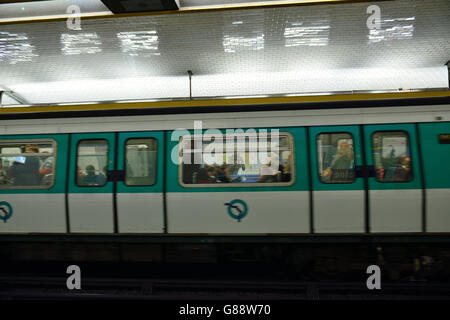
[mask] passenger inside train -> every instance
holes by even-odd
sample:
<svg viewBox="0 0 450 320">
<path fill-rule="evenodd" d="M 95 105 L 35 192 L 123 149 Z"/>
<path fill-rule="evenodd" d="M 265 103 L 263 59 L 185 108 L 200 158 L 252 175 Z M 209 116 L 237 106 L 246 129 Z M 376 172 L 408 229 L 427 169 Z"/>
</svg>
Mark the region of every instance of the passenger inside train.
<svg viewBox="0 0 450 320">
<path fill-rule="evenodd" d="M 86 174 L 84 174 L 80 177 L 79 175 L 78 180 L 78 184 L 81 186 L 101 186 L 105 184 L 106 182 L 106 178 L 104 174 L 103 174 L 97 169 L 92 165 L 88 165 L 85 170 Z"/>
<path fill-rule="evenodd" d="M 408 133 L 399 131 L 400 132 L 378 132 L 373 136 L 374 164 L 376 171 L 376 179 L 380 182 L 407 182 L 413 180 L 409 142 L 407 134 Z"/>
<path fill-rule="evenodd" d="M 201 153 L 202 164 L 195 164 L 194 147 L 194 140 L 186 141 L 183 145 L 184 149 L 179 153 L 183 160 L 182 169 L 182 179 L 184 184 L 239 183 L 271 183 L 290 182 L 292 177 L 291 172 L 292 150 L 290 137 L 286 136 L 282 136 L 277 143 L 264 142 L 256 143 L 244 140 L 237 142 L 234 146 L 234 151 L 229 151 L 229 147 L 224 144 L 221 150 L 226 150 L 221 157 L 224 156 L 222 162 L 209 160 L 205 155 L 209 142 L 203 142 L 202 147 L 203 153 Z M 191 150 L 185 151 L 190 146 Z"/>
<path fill-rule="evenodd" d="M 0 174 L 0 186 L 25 187 L 40 186 L 44 187 L 51 186 L 53 181 L 53 164 L 54 158 L 52 146 L 47 144 L 10 144 L 6 146 L 0 146 L 0 160 L 1 165 Z"/>
<path fill-rule="evenodd" d="M 346 133 L 328 133 L 326 134 L 320 134 L 317 141 L 319 160 L 319 168 L 320 178 L 323 183 L 349 183 L 354 181 L 355 177 L 354 151 L 353 148 L 353 140 L 350 134 Z"/>
</svg>

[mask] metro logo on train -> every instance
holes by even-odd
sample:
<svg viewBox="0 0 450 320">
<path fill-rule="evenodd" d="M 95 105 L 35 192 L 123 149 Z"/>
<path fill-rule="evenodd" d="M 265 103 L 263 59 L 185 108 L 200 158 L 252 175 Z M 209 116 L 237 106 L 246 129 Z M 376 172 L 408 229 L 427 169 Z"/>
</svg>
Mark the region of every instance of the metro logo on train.
<svg viewBox="0 0 450 320">
<path fill-rule="evenodd" d="M 10 219 L 13 213 L 13 211 L 12 207 L 8 202 L 4 201 L 0 201 L 0 220 L 3 220 L 5 224 L 9 219 Z"/>
<path fill-rule="evenodd" d="M 239 199 L 235 199 L 228 203 L 223 204 L 229 209 L 227 209 L 228 213 L 232 218 L 237 220 L 239 222 L 247 215 L 248 209 L 247 204 L 243 201 Z"/>
</svg>

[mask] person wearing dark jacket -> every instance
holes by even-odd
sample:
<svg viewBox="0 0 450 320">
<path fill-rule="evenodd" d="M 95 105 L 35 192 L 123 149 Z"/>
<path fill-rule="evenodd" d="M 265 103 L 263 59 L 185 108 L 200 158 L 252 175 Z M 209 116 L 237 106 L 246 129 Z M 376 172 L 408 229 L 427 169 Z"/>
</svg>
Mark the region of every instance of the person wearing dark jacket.
<svg viewBox="0 0 450 320">
<path fill-rule="evenodd" d="M 35 186 L 40 184 L 40 173 L 39 175 L 40 162 L 37 156 L 27 155 L 24 163 L 18 162 L 20 161 L 15 161 L 9 171 L 10 176 L 13 177 L 13 186 Z M 35 146 L 27 146 L 25 153 L 28 154 L 38 153 L 39 149 Z"/>
</svg>

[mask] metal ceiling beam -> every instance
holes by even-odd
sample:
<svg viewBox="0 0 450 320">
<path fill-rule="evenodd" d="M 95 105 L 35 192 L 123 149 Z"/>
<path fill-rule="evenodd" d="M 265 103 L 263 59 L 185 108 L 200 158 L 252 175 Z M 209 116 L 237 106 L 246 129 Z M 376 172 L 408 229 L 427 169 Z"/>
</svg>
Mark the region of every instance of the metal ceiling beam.
<svg viewBox="0 0 450 320">
<path fill-rule="evenodd" d="M 3 86 L 0 86 L 0 106 L 2 105 L 2 101 L 3 97 L 7 95 L 7 96 L 11 98 L 17 102 L 22 105 L 26 105 L 29 104 L 22 96 L 17 93 L 13 92 L 13 91 L 8 89 Z"/>
<path fill-rule="evenodd" d="M 321 95 L 314 95 L 291 97 L 284 96 L 278 97 L 243 98 L 229 99 L 225 98 L 211 99 L 196 99 L 190 100 L 184 99 L 180 99 L 168 101 L 142 102 L 128 102 L 118 103 L 114 102 L 96 103 L 92 103 L 52 104 L 45 104 L 4 108 L 0 109 L 0 117 L 5 114 L 22 113 L 38 113 L 68 111 L 91 111 L 114 110 L 163 109 L 204 108 L 212 109 L 217 108 L 221 108 L 225 111 L 227 107 L 236 106 L 276 105 L 310 103 L 334 103 L 343 102 L 348 103 L 368 101 L 376 101 L 408 99 L 444 99 L 448 100 L 450 97 L 450 91 L 444 89 L 439 91 L 407 92 L 364 93 L 364 94 L 351 93 L 345 94 Z"/>
<path fill-rule="evenodd" d="M 82 16 L 82 18 L 87 20 L 94 19 L 117 18 L 142 16 L 180 14 L 183 13 L 187 14 L 192 13 L 217 11 L 246 10 L 266 8 L 304 6 L 329 5 L 342 5 L 356 3 L 390 2 L 396 0 L 329 0 L 289 2 L 280 1 L 275 3 L 270 1 L 266 3 L 262 2 L 257 4 L 251 5 L 244 3 L 238 3 L 232 6 L 214 7 L 216 6 L 194 7 L 184 10 L 182 6 L 175 9 L 153 10 L 149 10 L 141 9 L 133 11 L 134 10 L 125 10 L 121 4 L 117 4 L 119 0 L 100 0 L 115 14 L 103 14 L 88 16 Z M 0 25 L 5 25 L 23 23 L 48 22 L 51 21 L 63 21 L 67 20 L 67 17 L 61 17 L 57 15 L 53 17 L 30 17 L 26 20 L 0 21 Z M 121 3 L 131 1 L 145 3 L 145 0 L 128 0 L 124 1 L 120 1 Z M 8 4 L 8 0 L 0 0 L 0 6 L 2 5 L 2 1 L 7 1 L 3 3 Z M 46 1 L 48 0 L 31 0 L 27 2 Z M 174 2 L 176 0 L 159 0 L 163 2 L 168 1 Z M 15 2 L 24 2 L 11 0 Z"/>
</svg>

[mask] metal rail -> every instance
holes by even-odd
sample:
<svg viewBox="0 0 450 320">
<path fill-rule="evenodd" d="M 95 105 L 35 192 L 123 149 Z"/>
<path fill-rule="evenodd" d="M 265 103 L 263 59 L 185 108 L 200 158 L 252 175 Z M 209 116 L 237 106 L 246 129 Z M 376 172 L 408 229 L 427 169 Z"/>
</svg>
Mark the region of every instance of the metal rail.
<svg viewBox="0 0 450 320">
<path fill-rule="evenodd" d="M 243 280 L 162 279 L 128 279 L 94 278 L 83 279 L 81 290 L 67 290 L 66 285 L 66 279 L 53 277 L 0 277 L 0 300 L 31 299 L 138 299 L 150 300 L 173 299 L 221 300 L 226 299 L 311 300 L 355 300 L 369 300 L 404 299 L 413 300 L 417 299 L 436 300 L 450 300 L 450 283 L 431 283 L 421 282 L 389 283 L 383 284 L 381 290 L 368 290 L 365 283 L 347 282 L 295 282 L 291 281 Z"/>
</svg>

